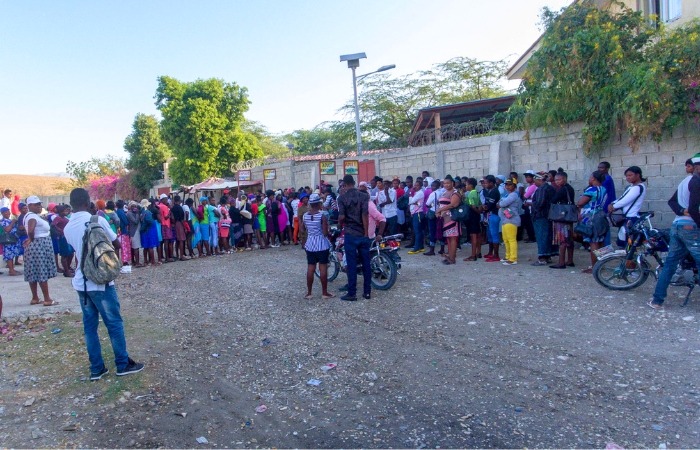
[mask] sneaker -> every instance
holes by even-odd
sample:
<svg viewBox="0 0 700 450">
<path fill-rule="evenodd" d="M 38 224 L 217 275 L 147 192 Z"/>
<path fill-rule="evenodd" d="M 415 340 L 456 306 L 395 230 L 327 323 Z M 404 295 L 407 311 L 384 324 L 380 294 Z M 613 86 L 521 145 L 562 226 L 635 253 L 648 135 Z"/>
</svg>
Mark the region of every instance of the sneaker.
<svg viewBox="0 0 700 450">
<path fill-rule="evenodd" d="M 130 358 L 128 358 L 128 364 L 125 368 L 120 370 L 118 369 L 116 373 L 117 376 L 122 376 L 140 372 L 144 369 L 144 364 L 135 362 Z"/>
<path fill-rule="evenodd" d="M 649 305 L 652 309 L 657 310 L 663 309 L 663 304 L 657 303 L 652 300 L 648 302 L 648 307 Z"/>
<path fill-rule="evenodd" d="M 507 260 L 502 264 L 508 266 L 517 265 L 517 261 L 509 261 Z"/>
<path fill-rule="evenodd" d="M 94 381 L 99 380 L 110 371 L 109 370 L 105 365 L 102 370 L 96 373 L 91 373 L 90 378 L 91 381 Z"/>
<path fill-rule="evenodd" d="M 422 253 L 426 252 L 425 251 L 424 247 L 423 249 L 414 250 L 408 251 L 408 253 L 409 255 L 413 255 Z"/>
<path fill-rule="evenodd" d="M 339 298 L 342 300 L 345 301 L 357 301 L 357 297 L 353 295 L 353 296 L 347 294 Z"/>
</svg>

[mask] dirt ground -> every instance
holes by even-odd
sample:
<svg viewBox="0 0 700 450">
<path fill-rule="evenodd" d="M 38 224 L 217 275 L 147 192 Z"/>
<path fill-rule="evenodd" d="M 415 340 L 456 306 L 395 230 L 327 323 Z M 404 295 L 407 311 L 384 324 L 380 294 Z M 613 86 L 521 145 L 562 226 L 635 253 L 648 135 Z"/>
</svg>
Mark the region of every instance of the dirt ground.
<svg viewBox="0 0 700 450">
<path fill-rule="evenodd" d="M 652 279 L 634 292 L 609 292 L 578 271 L 589 255 L 577 251 L 577 268 L 566 272 L 528 265 L 535 245 L 521 245 L 520 265 L 511 267 L 480 262 L 443 266 L 436 257 L 410 256 L 402 249 L 404 265 L 395 288 L 354 303 L 331 300 L 303 300 L 305 259 L 298 246 L 190 261 L 139 270 L 118 280 L 130 354 L 147 365 L 141 374 L 116 378 L 106 330 L 101 328 L 110 375 L 90 383 L 79 312 L 29 320 L 19 328 L 13 318 L 0 337 L 0 442 L 3 447 L 220 447 L 372 447 L 451 448 L 460 447 L 603 448 L 611 442 L 626 448 L 700 447 L 700 298 L 697 293 L 688 308 L 680 308 L 682 289 L 672 288 L 666 311 L 656 312 L 645 306 L 654 284 Z M 342 273 L 330 290 L 334 291 L 346 280 Z M 331 362 L 338 365 L 325 373 L 321 367 Z"/>
</svg>

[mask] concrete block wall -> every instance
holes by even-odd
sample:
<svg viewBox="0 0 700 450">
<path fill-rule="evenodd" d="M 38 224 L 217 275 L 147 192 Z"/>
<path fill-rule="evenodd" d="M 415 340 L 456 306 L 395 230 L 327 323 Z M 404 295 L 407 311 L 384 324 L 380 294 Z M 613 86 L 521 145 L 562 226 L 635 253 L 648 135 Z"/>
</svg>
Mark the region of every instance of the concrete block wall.
<svg viewBox="0 0 700 450">
<path fill-rule="evenodd" d="M 587 186 L 589 174 L 594 171 L 600 161 L 608 161 L 611 165 L 611 172 L 620 196 L 626 185 L 623 170 L 632 165 L 639 166 L 648 179 L 648 193 L 643 209 L 656 211 L 656 223 L 666 227 L 672 221 L 673 215 L 666 203 L 684 176 L 684 161 L 700 150 L 700 126 L 690 123 L 678 128 L 660 144 L 652 141 L 643 142 L 638 150 L 632 151 L 628 145 L 628 137 L 624 135 L 615 136 L 600 154 L 591 157 L 584 154 L 580 124 L 574 124 L 561 128 L 546 130 L 533 130 L 529 133 L 519 132 L 477 137 L 456 141 L 439 143 L 429 146 L 404 149 L 371 156 L 374 160 L 377 174 L 385 178 L 397 176 L 402 179 L 409 174 L 416 176 L 426 169 L 435 177 L 442 178 L 447 174 L 480 178 L 487 174 L 507 174 L 511 171 L 521 173 L 530 169 L 537 171 L 562 168 L 568 173 L 570 183 L 579 194 Z M 277 168 L 277 179 L 266 184 L 273 189 L 295 186 L 315 185 L 319 182 L 317 161 L 303 162 L 284 162 L 253 169 L 253 177 L 261 180 L 263 168 Z M 343 159 L 336 159 L 337 175 L 322 177 L 335 185 L 342 176 Z"/>
</svg>

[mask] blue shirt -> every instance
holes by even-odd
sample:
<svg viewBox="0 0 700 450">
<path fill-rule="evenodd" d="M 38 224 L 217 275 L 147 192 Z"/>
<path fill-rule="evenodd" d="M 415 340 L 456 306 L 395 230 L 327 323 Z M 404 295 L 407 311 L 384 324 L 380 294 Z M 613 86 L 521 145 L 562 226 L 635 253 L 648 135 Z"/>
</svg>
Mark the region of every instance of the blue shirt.
<svg viewBox="0 0 700 450">
<path fill-rule="evenodd" d="M 609 205 L 616 200 L 615 188 L 613 179 L 610 175 L 606 175 L 606 177 L 602 185 L 605 189 L 607 196 L 603 205 L 603 210 L 607 213 Z"/>
</svg>

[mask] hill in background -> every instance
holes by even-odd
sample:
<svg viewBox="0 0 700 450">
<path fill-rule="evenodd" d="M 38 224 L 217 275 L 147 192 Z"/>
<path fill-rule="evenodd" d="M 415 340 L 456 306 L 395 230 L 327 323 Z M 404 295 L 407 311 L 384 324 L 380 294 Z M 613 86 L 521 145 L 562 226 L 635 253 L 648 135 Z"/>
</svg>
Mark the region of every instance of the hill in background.
<svg viewBox="0 0 700 450">
<path fill-rule="evenodd" d="M 42 196 L 68 194 L 71 189 L 71 179 L 66 177 L 31 175 L 5 174 L 0 174 L 0 193 L 8 188 L 12 190 L 14 194 L 20 195 L 23 200 L 30 195 Z"/>
</svg>

